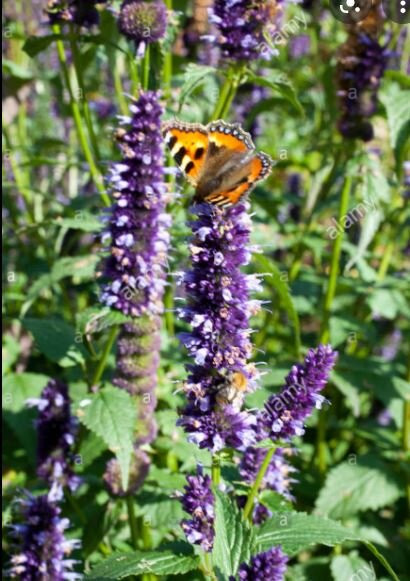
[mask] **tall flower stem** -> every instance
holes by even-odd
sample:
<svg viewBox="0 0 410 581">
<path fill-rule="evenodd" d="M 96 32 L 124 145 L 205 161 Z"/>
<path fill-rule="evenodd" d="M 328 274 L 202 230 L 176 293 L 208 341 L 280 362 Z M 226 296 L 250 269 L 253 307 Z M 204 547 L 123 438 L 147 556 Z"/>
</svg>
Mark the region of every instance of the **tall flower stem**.
<svg viewBox="0 0 410 581">
<path fill-rule="evenodd" d="M 89 166 L 91 177 L 106 206 L 110 206 L 111 204 L 109 197 L 106 192 L 99 170 L 96 164 L 87 139 L 83 126 L 83 121 L 78 103 L 75 98 L 71 83 L 63 41 L 59 37 L 61 34 L 61 29 L 58 24 L 54 24 L 52 28 L 54 33 L 59 36 L 56 41 L 57 52 L 65 84 L 69 94 L 71 108 L 76 129 L 79 141 L 86 159 Z"/>
<path fill-rule="evenodd" d="M 97 140 L 93 126 L 90 109 L 86 97 L 86 93 L 84 79 L 80 62 L 81 58 L 76 41 L 76 37 L 74 27 L 71 25 L 69 40 L 71 52 L 72 52 L 74 69 L 78 84 L 81 91 L 82 102 L 82 106 L 89 135 L 97 160 L 100 158 L 100 154 Z"/>
<path fill-rule="evenodd" d="M 333 302 L 336 294 L 338 276 L 340 272 L 340 260 L 344 231 L 342 231 L 335 239 L 332 251 L 330 272 L 329 275 L 329 281 L 324 302 L 322 328 L 320 338 L 320 343 L 326 343 L 329 339 L 329 324 Z M 327 462 L 326 425 L 326 416 L 327 412 L 323 410 L 319 415 L 317 435 L 317 453 L 319 470 L 322 475 L 326 472 Z M 339 206 L 338 219 L 339 224 L 348 211 L 352 181 L 351 176 L 346 176 L 341 194 Z"/>
<path fill-rule="evenodd" d="M 171 89 L 172 69 L 173 65 L 172 58 L 172 47 L 169 47 L 169 49 L 165 51 L 164 58 L 163 76 L 164 94 L 165 97 L 169 97 L 171 93 Z M 172 13 L 172 0 L 166 0 L 165 3 L 168 11 Z"/>
<path fill-rule="evenodd" d="M 3 154 L 9 161 L 17 187 L 24 199 L 26 206 L 28 221 L 33 224 L 35 221 L 33 209 L 33 200 L 32 202 L 30 191 L 24 175 L 19 165 L 16 161 L 15 157 L 13 144 L 11 140 L 10 134 L 6 123 L 3 118 L 3 123 L 2 130 L 4 138 L 4 142 L 6 146 L 6 150 L 3 150 Z"/>
<path fill-rule="evenodd" d="M 340 232 L 335 239 L 332 251 L 330 272 L 329 275 L 329 281 L 324 302 L 322 328 L 320 338 L 320 343 L 327 343 L 329 339 L 329 322 L 334 298 L 336 293 L 338 276 L 340 272 L 340 259 L 344 232 Z M 346 176 L 340 199 L 338 217 L 338 222 L 340 223 L 343 217 L 347 214 L 349 205 L 350 195 L 352 184 L 352 180 L 351 176 Z"/>
<path fill-rule="evenodd" d="M 135 512 L 134 502 L 132 496 L 127 496 L 126 501 L 128 517 L 128 521 L 130 529 L 132 544 L 135 550 L 138 550 L 138 537 L 139 539 L 137 522 Z"/>
<path fill-rule="evenodd" d="M 229 69 L 227 76 L 220 93 L 219 98 L 212 116 L 212 120 L 223 119 L 227 114 L 238 88 L 241 83 L 244 71 L 244 65 L 239 65 L 241 66 Z"/>
<path fill-rule="evenodd" d="M 402 446 L 406 457 L 409 454 L 410 450 L 410 399 L 405 399 L 403 406 L 403 417 L 402 440 Z M 409 509 L 410 507 L 410 477 L 407 473 L 406 478 L 407 479 L 406 486 L 406 490 Z M 410 357 L 407 369 L 407 381 L 410 382 Z"/>
<path fill-rule="evenodd" d="M 214 454 L 212 458 L 211 475 L 212 473 L 212 481 L 215 486 L 217 486 L 220 484 L 221 476 L 221 466 L 220 457 L 218 454 Z"/>
<path fill-rule="evenodd" d="M 148 43 L 145 50 L 145 53 L 142 60 L 142 86 L 144 90 L 148 90 L 149 86 L 150 64 L 150 46 Z"/>
<path fill-rule="evenodd" d="M 114 88 L 117 100 L 122 114 L 124 115 L 128 115 L 128 107 L 123 88 L 122 83 L 120 70 L 114 60 L 115 59 L 109 59 L 113 61 L 113 65 L 112 70 L 114 84 Z"/>
<path fill-rule="evenodd" d="M 257 475 L 246 502 L 243 513 L 243 520 L 249 519 L 251 521 L 253 512 L 254 502 L 264 477 L 271 461 L 276 447 L 273 447 L 268 450 L 260 468 Z"/>
<path fill-rule="evenodd" d="M 203 557 L 203 562 L 204 564 L 202 568 L 204 575 L 212 581 L 217 581 L 217 577 L 213 571 L 211 556 L 211 554 L 207 552 L 204 552 Z"/>
<path fill-rule="evenodd" d="M 135 57 L 132 53 L 128 54 L 129 69 L 132 91 L 132 95 L 135 97 L 137 94 L 140 84 L 138 69 Z"/>
<path fill-rule="evenodd" d="M 105 369 L 108 358 L 111 351 L 117 335 L 118 329 L 118 325 L 112 326 L 102 353 L 99 361 L 96 368 L 91 381 L 91 386 L 94 386 L 98 384 L 102 376 Z"/>
</svg>

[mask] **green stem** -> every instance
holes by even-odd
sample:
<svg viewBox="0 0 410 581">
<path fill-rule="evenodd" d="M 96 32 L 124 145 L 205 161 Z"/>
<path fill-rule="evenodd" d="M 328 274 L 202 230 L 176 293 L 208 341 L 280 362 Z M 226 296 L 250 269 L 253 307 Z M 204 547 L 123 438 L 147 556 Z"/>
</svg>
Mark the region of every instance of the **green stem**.
<svg viewBox="0 0 410 581">
<path fill-rule="evenodd" d="M 113 58 L 109 56 L 109 59 L 112 64 L 111 69 L 113 73 L 114 86 L 116 97 L 120 107 L 121 113 L 126 116 L 129 115 L 129 110 L 126 98 L 125 99 L 122 83 L 120 70 Z"/>
<path fill-rule="evenodd" d="M 3 125 L 2 129 L 7 150 L 3 151 L 3 155 L 7 154 L 7 158 L 10 164 L 18 190 L 19 190 L 23 197 L 26 205 L 27 213 L 30 223 L 34 223 L 34 217 L 32 205 L 33 203 L 29 190 L 26 185 L 25 177 L 21 171 L 18 163 L 16 163 L 13 147 L 7 125 L 3 118 Z"/>
<path fill-rule="evenodd" d="M 212 458 L 212 465 L 211 469 L 212 481 L 215 486 L 217 486 L 220 484 L 221 476 L 221 467 L 220 458 L 218 454 L 214 454 Z"/>
<path fill-rule="evenodd" d="M 100 359 L 98 363 L 91 381 L 91 386 L 97 386 L 102 376 L 105 369 L 108 358 L 117 335 L 118 327 L 115 325 L 111 327 L 103 352 Z"/>
<path fill-rule="evenodd" d="M 169 98 L 171 94 L 172 68 L 173 68 L 172 53 L 172 47 L 170 46 L 165 50 L 164 59 L 163 76 L 164 94 L 165 98 Z M 172 0 L 165 0 L 167 9 L 171 14 L 172 8 L 173 10 L 172 4 Z"/>
<path fill-rule="evenodd" d="M 340 270 L 340 260 L 344 231 L 344 230 L 338 234 L 334 241 L 332 252 L 328 286 L 324 302 L 324 315 L 322 325 L 322 329 L 320 337 L 320 343 L 326 343 L 329 339 L 329 322 L 334 298 L 336 293 L 337 281 Z M 340 224 L 343 217 L 347 214 L 349 205 L 350 194 L 352 183 L 352 178 L 348 175 L 345 180 L 340 199 L 338 218 L 338 223 Z"/>
<path fill-rule="evenodd" d="M 140 83 L 137 63 L 136 60 L 135 55 L 131 53 L 128 53 L 129 72 L 131 81 L 132 96 L 136 96 L 138 93 L 140 87 Z"/>
<path fill-rule="evenodd" d="M 390 241 L 387 245 L 384 252 L 380 263 L 379 268 L 377 275 L 378 281 L 382 281 L 387 273 L 393 253 L 394 249 L 394 242 Z"/>
<path fill-rule="evenodd" d="M 364 544 L 369 550 L 377 559 L 391 576 L 393 580 L 394 581 L 400 581 L 399 577 L 396 574 L 386 559 L 377 549 L 371 542 L 367 541 L 363 541 Z"/>
<path fill-rule="evenodd" d="M 410 451 L 410 399 L 405 399 L 403 406 L 403 417 L 402 440 L 402 445 L 405 456 L 405 461 L 407 461 L 407 457 Z M 407 496 L 408 506 L 410 509 L 410 477 L 407 473 L 406 478 L 406 490 Z M 407 374 L 407 382 L 410 382 L 410 357 L 408 361 Z"/>
<path fill-rule="evenodd" d="M 213 566 L 212 563 L 211 554 L 207 552 L 204 552 L 203 557 L 203 565 L 201 569 L 205 576 L 213 581 L 217 581 L 217 578 L 213 570 Z"/>
<path fill-rule="evenodd" d="M 324 343 L 328 342 L 330 334 L 329 329 L 329 324 L 333 303 L 336 293 L 338 276 L 340 271 L 340 260 L 344 231 L 338 233 L 334 241 L 332 252 L 328 286 L 324 302 L 322 329 L 320 336 L 320 343 Z M 319 415 L 317 438 L 317 450 L 318 466 L 319 470 L 322 475 L 326 472 L 327 466 L 327 449 L 326 434 L 327 412 L 323 409 Z M 347 214 L 349 205 L 350 193 L 352 185 L 352 177 L 346 176 L 340 199 L 338 217 L 338 223 L 340 224 L 343 217 Z"/>
<path fill-rule="evenodd" d="M 268 468 L 271 460 L 275 450 L 274 446 L 267 451 L 267 452 L 263 462 L 258 472 L 257 476 L 249 494 L 244 508 L 243 515 L 243 520 L 249 519 L 251 522 L 253 512 L 254 502 L 257 495 L 262 482 Z"/>
<path fill-rule="evenodd" d="M 62 40 L 59 37 L 56 42 L 58 56 L 65 84 L 69 94 L 71 108 L 76 129 L 79 141 L 86 159 L 89 166 L 91 177 L 104 202 L 107 206 L 111 205 L 110 199 L 105 190 L 101 175 L 95 162 L 83 128 L 83 123 L 79 106 L 75 98 L 71 84 L 67 63 L 64 45 Z M 61 35 L 61 30 L 59 24 L 54 24 L 52 28 L 55 35 Z"/>
<path fill-rule="evenodd" d="M 70 39 L 69 37 L 70 46 L 73 58 L 73 63 L 78 85 L 81 91 L 82 97 L 82 101 L 81 99 L 85 119 L 89 135 L 97 160 L 100 159 L 100 154 L 98 144 L 93 125 L 90 109 L 86 97 L 86 93 L 84 79 L 80 62 L 81 62 L 81 56 L 78 49 L 75 32 L 72 25 L 70 28 Z"/>
<path fill-rule="evenodd" d="M 127 496 L 126 501 L 128 517 L 128 521 L 130 529 L 132 544 L 135 550 L 138 550 L 138 529 L 133 498 L 131 496 Z"/>
<path fill-rule="evenodd" d="M 145 53 L 142 59 L 142 86 L 144 90 L 148 90 L 149 88 L 150 65 L 150 46 L 148 43 L 145 50 Z"/>
<path fill-rule="evenodd" d="M 224 111 L 224 106 L 227 99 L 231 90 L 233 80 L 232 77 L 232 73 L 228 74 L 228 75 L 220 92 L 219 96 L 218 101 L 214 110 L 211 120 L 216 120 L 221 118 L 223 109 Z"/>
</svg>

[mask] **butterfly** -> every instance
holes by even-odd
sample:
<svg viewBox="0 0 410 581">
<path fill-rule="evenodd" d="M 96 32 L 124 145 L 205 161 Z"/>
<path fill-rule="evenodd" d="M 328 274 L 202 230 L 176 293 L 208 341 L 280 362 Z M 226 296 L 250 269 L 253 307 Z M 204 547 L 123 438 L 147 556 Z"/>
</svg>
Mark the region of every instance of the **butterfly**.
<svg viewBox="0 0 410 581">
<path fill-rule="evenodd" d="M 175 121 L 171 121 L 163 123 L 163 135 L 173 157 L 189 181 L 196 189 L 194 202 L 206 202 L 221 207 L 229 207 L 239 202 L 244 196 L 250 192 L 257 182 L 266 178 L 270 173 L 273 163 L 271 158 L 263 152 L 256 152 L 250 135 L 241 128 L 239 124 L 230 124 L 220 120 L 210 123 L 206 126 L 200 124 Z"/>
</svg>

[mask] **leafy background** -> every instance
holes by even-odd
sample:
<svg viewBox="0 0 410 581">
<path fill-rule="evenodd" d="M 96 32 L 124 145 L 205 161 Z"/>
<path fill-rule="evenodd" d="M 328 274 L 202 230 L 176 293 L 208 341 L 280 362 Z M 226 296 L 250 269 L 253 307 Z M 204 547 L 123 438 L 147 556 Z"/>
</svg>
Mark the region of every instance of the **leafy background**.
<svg viewBox="0 0 410 581">
<path fill-rule="evenodd" d="M 307 55 L 295 59 L 287 42 L 262 77 L 249 72 L 251 82 L 265 86 L 268 94 L 250 111 L 245 128 L 258 116 L 262 129 L 256 144 L 277 162 L 272 176 L 252 193 L 254 240 L 264 251 L 253 258 L 250 271 L 265 273 L 263 298 L 271 308 L 253 319 L 255 359 L 267 363 L 262 388 L 247 399 L 250 406 L 261 406 L 269 394 L 279 388 L 289 367 L 307 347 L 315 346 L 324 335 L 341 354 L 326 395 L 331 403 L 320 422 L 315 414 L 292 462 L 298 468 L 294 505 L 272 497 L 278 520 L 254 532 L 241 529 L 228 499 L 218 496 L 216 560 L 223 576 L 245 559 L 250 545 L 264 549 L 279 541 L 292 556 L 289 579 L 346 581 L 359 571 L 373 566 L 379 580 L 390 578 L 366 543 L 382 553 L 402 580 L 410 579 L 404 551 L 408 539 L 409 466 L 404 418 L 408 429 L 409 363 L 408 207 L 404 195 L 403 161 L 407 158 L 410 123 L 410 82 L 399 62 L 393 62 L 382 83 L 374 123 L 377 137 L 368 144 L 358 145 L 346 166 L 346 146 L 336 129 L 338 109 L 334 86 L 337 49 L 345 38 L 345 28 L 326 12 L 319 31 L 315 14 L 306 12 L 311 48 Z M 63 507 L 74 526 L 69 534 L 83 541 L 78 556 L 88 571 L 98 565 L 89 578 L 122 578 L 143 573 L 146 560 L 156 575 L 176 575 L 181 579 L 201 579 L 196 556 L 188 550 L 178 523 L 184 514 L 175 496 L 198 461 L 209 467 L 210 456 L 188 443 L 175 422 L 183 399 L 177 388 L 185 376 L 186 356 L 175 337 L 182 328 L 174 312 L 175 272 L 184 268 L 187 259 L 186 190 L 168 208 L 173 216 L 172 236 L 156 417 L 161 431 L 150 449 L 154 464 L 144 485 L 133 499 L 136 514 L 150 523 L 152 549 L 163 548 L 161 554 L 131 552 L 125 502 L 111 499 L 100 483 L 106 462 L 115 450 L 126 474 L 135 416 L 127 394 L 110 385 L 116 354 L 111 349 L 103 377 L 103 389 L 94 395 L 88 392 L 111 326 L 122 320 L 98 304 L 99 239 L 104 207 L 80 148 L 56 54 L 56 36 L 50 33 L 38 2 L 5 2 L 3 71 L 6 87 L 3 135 L 4 239 L 3 409 L 4 413 L 4 525 L 10 523 L 10 502 L 20 488 L 42 489 L 35 476 L 35 413 L 24 405 L 27 398 L 38 396 L 49 378 L 58 377 L 69 383 L 74 410 L 83 426 L 76 454 L 76 470 L 85 480 L 75 497 L 67 497 Z M 104 173 L 118 154 L 112 138 L 116 115 L 127 108 L 127 99 L 117 86 L 130 93 L 129 70 L 132 47 L 118 34 L 114 15 L 104 10 L 97 32 L 73 35 L 99 151 L 98 173 Z M 201 65 L 184 55 L 173 53 L 172 91 L 164 101 L 167 116 L 206 122 L 214 108 L 223 79 L 223 70 Z M 377 207 L 346 232 L 342 241 L 337 292 L 329 311 L 324 303 L 333 248 L 329 230 L 337 216 L 345 174 L 352 176 L 351 209 L 364 200 L 373 199 Z M 192 5 L 176 1 L 167 39 L 155 55 L 159 68 L 186 24 Z M 299 197 L 289 191 L 287 178 L 297 171 L 303 185 Z M 392 358 L 385 357 L 385 348 L 399 330 L 401 339 Z M 398 26 L 389 22 L 386 30 L 396 39 Z M 389 424 L 380 423 L 380 413 L 388 410 Z M 228 119 L 235 120 L 238 96 Z M 159 86 L 161 80 L 152 73 L 151 84 Z M 322 516 L 341 522 L 327 525 Z M 409 55 L 408 36 L 402 60 Z M 128 550 L 125 560 L 114 555 Z"/>
</svg>

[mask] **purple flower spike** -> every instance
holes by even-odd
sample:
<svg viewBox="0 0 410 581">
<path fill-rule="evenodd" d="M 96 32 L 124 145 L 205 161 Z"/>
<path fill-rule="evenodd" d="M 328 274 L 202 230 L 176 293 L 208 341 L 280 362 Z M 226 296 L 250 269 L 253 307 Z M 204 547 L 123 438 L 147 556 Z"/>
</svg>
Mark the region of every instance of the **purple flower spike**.
<svg viewBox="0 0 410 581">
<path fill-rule="evenodd" d="M 269 550 L 261 553 L 251 558 L 250 564 L 241 564 L 238 571 L 237 577 L 237 581 L 283 581 L 287 566 L 288 558 L 283 552 L 280 546 L 275 546 Z M 229 581 L 236 581 L 236 577 L 231 577 Z"/>
<path fill-rule="evenodd" d="M 328 345 L 321 345 L 316 349 L 310 349 L 303 364 L 294 365 L 286 378 L 285 385 L 279 393 L 271 396 L 265 405 L 265 409 L 258 414 L 258 425 L 259 435 L 261 439 L 268 437 L 275 441 L 283 439 L 288 440 L 293 437 L 303 435 L 305 421 L 311 414 L 314 408 L 320 408 L 326 399 L 318 392 L 323 390 L 328 380 L 329 375 L 335 363 L 337 353 Z"/>
<path fill-rule="evenodd" d="M 225 211 L 204 203 L 193 207 L 192 212 L 198 216 L 191 224 L 193 235 L 190 244 L 192 267 L 183 277 L 187 296 L 187 305 L 179 310 L 181 317 L 191 325 L 191 332 L 182 334 L 181 339 L 193 360 L 193 364 L 188 366 L 189 375 L 184 388 L 188 402 L 179 421 L 189 435 L 189 439 L 201 447 L 215 452 L 225 447 L 244 449 L 255 442 L 255 419 L 253 415 L 241 410 L 245 394 L 255 389 L 258 374 L 254 366 L 247 363 L 252 351 L 250 339 L 249 317 L 260 309 L 260 303 L 249 298 L 250 292 L 259 289 L 258 277 L 241 273 L 241 267 L 249 262 L 250 252 L 248 247 L 250 230 L 250 218 L 247 212 L 248 204 L 239 204 Z"/>
<path fill-rule="evenodd" d="M 158 101 L 158 94 L 152 91 L 142 92 L 138 99 L 133 99 L 130 107 L 131 117 L 122 120 L 126 128 L 117 129 L 116 136 L 124 158 L 112 168 L 111 181 L 115 202 L 109 220 L 110 256 L 106 262 L 104 276 L 109 282 L 104 286 L 101 298 L 103 303 L 133 317 L 161 314 L 163 310 L 162 298 L 165 285 L 165 269 L 168 249 L 170 220 L 165 211 L 165 196 L 166 188 L 163 178 L 163 162 L 162 139 L 160 128 L 160 120 L 162 109 Z"/>
<path fill-rule="evenodd" d="M 42 392 L 40 399 L 30 399 L 27 403 L 32 406 L 36 406 L 40 411 L 36 422 L 38 440 L 37 449 L 37 475 L 44 480 L 51 488 L 49 495 L 51 499 L 57 500 L 62 497 L 64 486 L 68 486 L 71 490 L 75 490 L 80 483 L 80 479 L 74 475 L 72 467 L 74 458 L 72 449 L 77 428 L 76 418 L 71 415 L 68 389 L 65 384 L 57 380 L 50 380 Z"/>
<path fill-rule="evenodd" d="M 63 532 L 70 526 L 68 519 L 60 517 L 61 509 L 49 500 L 47 496 L 34 497 L 28 494 L 25 498 L 19 500 L 19 523 L 12 525 L 12 534 L 19 551 L 11 557 L 11 566 L 8 572 L 11 578 L 21 581 L 49 580 L 57 581 L 81 579 L 82 576 L 72 571 L 75 561 L 67 558 L 73 550 L 79 546 L 79 541 L 66 539 Z"/>
<path fill-rule="evenodd" d="M 198 466 L 196 476 L 187 476 L 188 483 L 185 487 L 185 493 L 181 498 L 181 502 L 184 510 L 192 516 L 191 520 L 186 519 L 181 522 L 181 526 L 185 533 L 188 541 L 192 544 L 200 545 L 203 550 L 208 552 L 212 550 L 214 535 L 214 497 L 211 488 L 211 478 L 203 473 L 202 467 Z"/>
<path fill-rule="evenodd" d="M 244 61 L 255 60 L 261 58 L 268 59 L 274 54 L 264 38 L 267 31 L 272 37 L 276 29 L 275 22 L 281 11 L 280 3 L 269 0 L 255 0 L 251 2 L 247 0 L 215 0 L 211 20 L 219 31 L 219 42 L 223 57 L 237 61 Z"/>
<path fill-rule="evenodd" d="M 376 2 L 364 20 L 350 26 L 348 39 L 341 47 L 339 56 L 338 71 L 339 97 L 342 113 L 339 123 L 339 129 L 344 138 L 367 140 L 373 139 L 373 128 L 368 118 L 375 113 L 377 106 L 377 95 L 379 86 L 388 62 L 390 54 L 388 50 L 379 43 L 380 32 L 383 26 L 384 17 L 381 12 L 381 7 Z"/>
<path fill-rule="evenodd" d="M 124 0 L 121 6 L 118 23 L 121 33 L 129 39 L 134 41 L 138 51 L 139 47 L 155 42 L 164 37 L 166 31 L 167 21 L 167 12 L 165 4 L 162 1 L 146 2 L 139 0 Z"/>
</svg>

